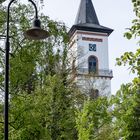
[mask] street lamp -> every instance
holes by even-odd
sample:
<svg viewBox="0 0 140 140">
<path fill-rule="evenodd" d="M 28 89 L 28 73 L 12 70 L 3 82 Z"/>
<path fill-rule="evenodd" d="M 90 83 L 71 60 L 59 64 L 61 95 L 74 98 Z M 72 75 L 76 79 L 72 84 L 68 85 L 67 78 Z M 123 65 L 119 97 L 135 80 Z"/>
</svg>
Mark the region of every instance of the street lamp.
<svg viewBox="0 0 140 140">
<path fill-rule="evenodd" d="M 8 114 L 9 116 L 8 111 L 9 113 L 8 108 L 9 92 L 9 51 L 10 47 L 9 36 L 9 22 L 10 12 L 10 8 L 11 4 L 16 0 L 11 0 L 9 4 L 8 3 L 7 14 L 7 30 L 6 34 L 5 51 L 5 91 L 4 108 L 4 140 L 8 140 Z M 35 18 L 33 23 L 33 27 L 25 32 L 24 34 L 26 38 L 36 40 L 44 39 L 48 37 L 49 35 L 50 34 L 46 31 L 42 29 L 41 28 L 41 23 L 39 19 L 38 18 L 38 13 L 37 8 L 35 4 L 32 0 L 27 0 L 30 2 L 31 2 L 34 7 L 35 11 Z"/>
</svg>

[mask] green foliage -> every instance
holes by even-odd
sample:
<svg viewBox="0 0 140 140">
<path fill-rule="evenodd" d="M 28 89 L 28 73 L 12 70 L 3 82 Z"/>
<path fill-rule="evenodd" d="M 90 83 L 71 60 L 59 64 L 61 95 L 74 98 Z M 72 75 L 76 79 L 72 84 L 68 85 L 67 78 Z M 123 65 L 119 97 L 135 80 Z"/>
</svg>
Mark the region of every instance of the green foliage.
<svg viewBox="0 0 140 140">
<path fill-rule="evenodd" d="M 135 14 L 136 16 L 136 20 L 135 18 L 132 22 L 133 24 L 131 28 L 129 28 L 129 32 L 128 32 L 123 35 L 129 39 L 131 39 L 133 36 L 136 37 L 140 36 L 140 19 L 139 21 L 140 17 L 140 7 L 139 9 L 140 1 L 138 0 L 132 0 L 133 5 Z"/>
<path fill-rule="evenodd" d="M 131 52 L 125 52 L 121 57 L 116 59 L 117 61 L 117 63 L 120 67 L 120 65 L 124 65 L 124 66 L 128 64 L 131 71 L 132 72 L 138 74 L 136 75 L 140 75 L 140 49 L 137 49 L 135 53 Z"/>
<path fill-rule="evenodd" d="M 100 130 L 100 132 L 97 138 L 95 139 L 98 140 L 118 140 L 119 139 L 114 133 L 114 128 L 111 121 L 110 122 L 109 124 L 105 124 Z"/>
<path fill-rule="evenodd" d="M 139 122 L 140 115 L 139 111 L 140 107 L 139 101 L 140 99 L 139 90 L 139 86 L 134 86 L 134 83 L 129 83 L 131 84 L 122 85 L 120 89 L 117 93 L 115 97 L 114 95 L 112 98 L 113 112 L 112 112 L 114 119 L 113 123 L 114 121 L 115 131 L 116 135 L 125 140 L 136 140 L 140 139 L 140 134 L 139 136 L 140 129 L 139 125 L 140 121 Z"/>
<path fill-rule="evenodd" d="M 0 0 L 0 4 L 1 4 L 7 0 Z"/>
<path fill-rule="evenodd" d="M 90 100 L 85 102 L 82 110 L 77 111 L 76 128 L 77 126 L 78 134 L 78 140 L 91 140 L 95 139 L 97 140 L 100 135 L 100 131 L 103 127 L 104 126 L 110 122 L 110 118 L 109 113 L 107 109 L 108 109 L 108 102 L 106 98 L 104 97 L 99 97 L 98 99 L 94 100 Z"/>
<path fill-rule="evenodd" d="M 140 139 L 140 93 L 140 50 L 138 46 L 138 49 L 137 48 L 136 52 L 125 52 L 121 57 L 116 59 L 118 65 L 128 65 L 131 71 L 132 72 L 136 74 L 136 76 L 132 81 L 132 82 L 125 85 L 122 85 L 120 89 L 117 93 L 116 96 L 112 97 L 113 112 L 114 122 L 113 120 L 116 136 L 124 140 L 136 140 Z M 125 37 L 126 37 L 129 39 L 133 38 L 131 37 L 135 37 L 135 38 L 140 36 L 140 22 L 139 24 L 140 18 L 140 8 L 139 10 L 140 1 L 138 0 L 132 0 L 132 2 L 134 7 L 134 11 L 136 15 L 137 19 L 133 20 L 133 25 L 129 30 L 129 32 L 125 33 Z"/>
<path fill-rule="evenodd" d="M 31 27 L 32 21 L 34 17 L 34 10 L 31 5 L 26 6 L 18 3 L 11 6 L 10 27 L 10 40 L 11 44 L 10 57 L 10 84 L 9 127 L 10 125 L 9 134 L 11 140 L 87 140 L 111 140 L 115 139 L 132 140 L 136 140 L 140 139 L 139 133 L 140 131 L 140 101 L 139 89 L 140 85 L 140 49 L 138 48 L 135 53 L 133 52 L 127 52 L 119 58 L 117 60 L 118 65 L 129 65 L 131 71 L 137 74 L 137 76 L 130 84 L 122 85 L 120 89 L 114 97 L 113 95 L 110 104 L 106 97 L 102 97 L 92 100 L 88 100 L 83 103 L 86 97 L 79 92 L 71 81 L 69 74 L 70 70 L 68 67 L 67 53 L 68 49 L 69 38 L 67 34 L 65 25 L 52 20 L 42 14 L 40 16 L 43 27 L 49 30 L 50 36 L 47 40 L 39 41 L 32 41 L 25 39 L 22 32 Z M 133 1 L 135 11 L 138 19 L 134 20 L 132 28 L 124 35 L 129 39 L 140 35 L 139 12 L 138 8 L 139 4 L 138 0 Z M 4 72 L 4 46 L 0 51 L 0 90 L 3 94 Z M 1 33 L 5 34 L 5 11 L 5 7 L 2 7 L 0 11 L 0 29 Z M 0 108 L 0 139 L 3 139 L 3 104 L 1 101 Z"/>
<path fill-rule="evenodd" d="M 1 131 L 2 133 L 4 129 L 3 120 L 3 106 L 0 104 L 0 140 L 2 140 L 4 135 L 3 136 L 3 132 L 2 134 Z"/>
<path fill-rule="evenodd" d="M 71 139 L 71 140 L 75 138 L 75 125 L 74 112 L 73 103 L 71 97 L 68 95 L 72 94 L 70 89 L 65 87 L 60 76 L 56 75 L 53 75 L 55 76 L 49 76 L 47 77 L 48 81 L 46 85 L 41 90 L 39 89 L 35 92 L 34 93 L 29 95 L 25 93 L 21 93 L 20 95 L 15 96 L 11 99 L 10 106 L 11 104 L 10 111 L 10 121 L 11 119 L 10 128 L 10 135 L 11 139 L 16 140 L 32 140 L 30 139 L 39 140 L 50 140 Z"/>
<path fill-rule="evenodd" d="M 140 51 L 139 44 L 140 42 L 138 42 L 138 50 L 137 48 L 136 52 L 125 52 L 121 57 L 116 59 L 117 60 L 117 64 L 120 65 L 126 65 L 128 64 L 132 72 L 137 74 L 139 79 L 140 77 Z M 131 22 L 133 23 L 132 27 L 128 30 L 130 31 L 126 32 L 124 36 L 128 39 L 131 39 L 133 37 L 135 38 L 140 36 L 140 10 L 139 6 L 140 2 L 139 0 L 132 0 L 133 5 L 134 7 L 134 11 L 136 15 L 136 18 L 138 19 L 135 19 Z M 138 79 L 136 80 L 140 82 L 140 80 Z"/>
<path fill-rule="evenodd" d="M 43 25 L 47 26 L 48 29 L 51 36 L 47 40 L 39 41 L 33 41 L 25 39 L 22 32 L 31 26 L 31 22 L 34 16 L 32 14 L 34 9 L 30 6 L 21 5 L 17 3 L 11 7 L 10 28 L 10 34 L 11 38 L 10 41 L 11 45 L 10 56 L 10 88 L 9 123 L 10 128 L 9 133 L 10 139 L 15 140 L 53 140 L 68 139 L 72 140 L 76 139 L 75 118 L 75 101 L 77 97 L 72 88 L 71 82 L 69 83 L 67 63 L 67 47 L 69 39 L 67 34 L 65 25 L 62 23 L 55 22 L 51 20 L 47 17 L 42 14 L 40 17 Z M 1 69 L 0 74 L 0 89 L 3 94 L 4 72 L 4 52 L 1 48 L 0 55 L 0 65 Z M 1 103 L 0 113 L 0 138 L 3 139 L 3 103 Z M 4 21 L 0 29 L 4 35 L 5 33 L 5 23 Z"/>
<path fill-rule="evenodd" d="M 5 21 L 6 13 L 5 14 L 4 9 L 3 7 L 2 9 L 0 5 L 0 27 L 1 28 Z M 0 31 L 1 31 L 2 30 L 0 30 Z"/>
</svg>

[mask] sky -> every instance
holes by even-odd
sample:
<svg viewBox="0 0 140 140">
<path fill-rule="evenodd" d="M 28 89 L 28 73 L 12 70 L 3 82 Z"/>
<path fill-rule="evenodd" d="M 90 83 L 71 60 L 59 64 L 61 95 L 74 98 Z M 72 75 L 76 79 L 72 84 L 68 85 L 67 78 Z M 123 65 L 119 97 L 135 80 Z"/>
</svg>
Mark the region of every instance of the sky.
<svg viewBox="0 0 140 140">
<path fill-rule="evenodd" d="M 135 51 L 137 46 L 136 43 L 138 41 L 134 40 L 136 39 L 128 40 L 124 37 L 124 33 L 128 30 L 125 28 L 129 28 L 132 25 L 131 22 L 135 17 L 135 15 L 133 11 L 133 7 L 131 1 L 132 0 L 92 0 L 97 15 L 100 23 L 101 25 L 114 29 L 114 31 L 109 37 L 109 62 L 110 68 L 111 70 L 112 68 L 114 77 L 111 81 L 112 87 L 112 94 L 115 94 L 118 89 L 119 89 L 121 84 L 124 83 L 130 82 L 134 76 L 129 70 L 128 67 L 122 67 L 116 66 L 116 58 L 121 56 L 124 52 L 129 51 Z M 70 28 L 74 23 L 78 9 L 81 0 L 44 0 L 44 5 L 43 12 L 53 20 L 62 21 Z"/>
</svg>

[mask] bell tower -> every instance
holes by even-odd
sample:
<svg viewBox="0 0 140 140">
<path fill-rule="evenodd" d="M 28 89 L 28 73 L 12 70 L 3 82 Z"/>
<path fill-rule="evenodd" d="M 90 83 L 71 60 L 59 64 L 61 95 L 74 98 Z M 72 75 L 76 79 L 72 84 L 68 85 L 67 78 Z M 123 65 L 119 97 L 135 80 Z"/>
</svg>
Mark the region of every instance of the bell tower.
<svg viewBox="0 0 140 140">
<path fill-rule="evenodd" d="M 75 76 L 75 80 L 76 84 L 80 87 L 80 89 L 87 93 L 91 96 L 95 97 L 99 95 L 110 95 L 111 91 L 111 80 L 113 76 L 113 72 L 109 69 L 108 46 L 108 39 L 109 35 L 113 32 L 113 30 L 107 27 L 100 25 L 99 21 L 94 8 L 93 4 L 91 0 L 81 0 L 78 12 L 76 18 L 75 23 L 71 28 L 69 31 L 70 41 L 70 48 L 69 53 L 72 67 L 73 71 L 73 73 Z"/>
</svg>

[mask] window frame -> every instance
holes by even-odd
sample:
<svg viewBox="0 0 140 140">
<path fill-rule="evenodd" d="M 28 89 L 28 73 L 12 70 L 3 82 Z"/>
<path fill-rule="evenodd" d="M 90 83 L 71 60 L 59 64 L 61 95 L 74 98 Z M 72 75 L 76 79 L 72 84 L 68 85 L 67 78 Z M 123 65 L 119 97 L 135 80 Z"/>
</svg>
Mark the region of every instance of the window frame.
<svg viewBox="0 0 140 140">
<path fill-rule="evenodd" d="M 96 56 L 92 55 L 88 57 L 88 72 L 91 73 L 98 73 L 98 60 Z M 89 65 L 90 61 L 93 57 L 96 63 L 95 70 L 96 71 L 92 71 L 92 68 L 91 70 Z M 92 61 L 91 60 L 91 62 L 92 62 Z"/>
</svg>

